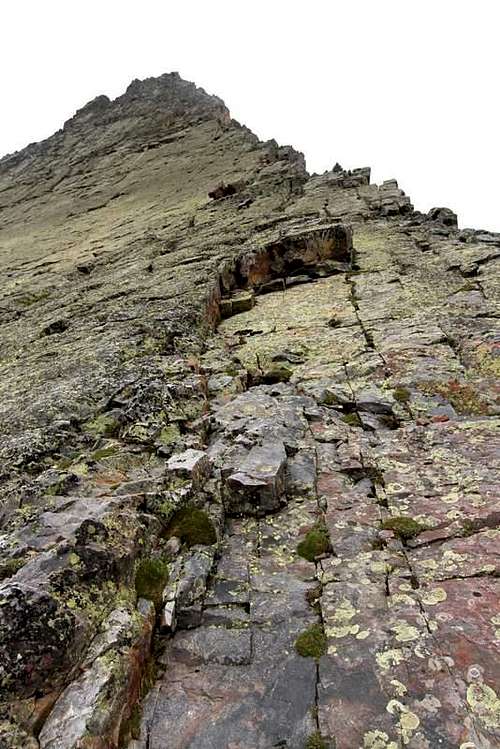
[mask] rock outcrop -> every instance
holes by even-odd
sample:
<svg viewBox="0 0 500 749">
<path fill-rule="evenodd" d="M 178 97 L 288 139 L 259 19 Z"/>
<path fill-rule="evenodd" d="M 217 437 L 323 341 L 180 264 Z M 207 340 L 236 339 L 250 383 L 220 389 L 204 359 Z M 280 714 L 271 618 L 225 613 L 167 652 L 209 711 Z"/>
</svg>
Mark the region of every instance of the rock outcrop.
<svg viewBox="0 0 500 749">
<path fill-rule="evenodd" d="M 494 749 L 500 742 L 498 427 L 498 293 L 500 234 L 458 228 L 456 214 L 443 206 L 421 215 L 393 180 L 372 186 L 368 168 L 308 175 L 301 153 L 259 139 L 232 119 L 223 102 L 173 74 L 134 83 L 115 102 L 101 96 L 80 109 L 55 136 L 0 160 L 0 259 L 2 266 L 0 385 L 0 746 L 48 749 L 257 749 L 358 749 Z"/>
</svg>

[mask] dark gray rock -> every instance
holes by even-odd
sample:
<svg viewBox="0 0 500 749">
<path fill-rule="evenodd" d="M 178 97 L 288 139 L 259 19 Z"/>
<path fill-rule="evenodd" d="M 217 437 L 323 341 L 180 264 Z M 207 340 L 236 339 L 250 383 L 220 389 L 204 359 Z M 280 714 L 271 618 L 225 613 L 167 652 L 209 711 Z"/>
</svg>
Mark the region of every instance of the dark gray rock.
<svg viewBox="0 0 500 749">
<path fill-rule="evenodd" d="M 248 665 L 251 659 L 252 647 L 252 633 L 246 630 L 228 629 L 224 627 L 205 626 L 193 631 L 180 633 L 174 638 L 168 657 L 173 658 L 177 661 L 191 665 L 214 663 L 221 665 Z"/>
<path fill-rule="evenodd" d="M 252 448 L 237 472 L 232 473 L 227 479 L 224 496 L 227 510 L 229 514 L 239 514 L 262 515 L 279 509 L 285 501 L 285 476 L 286 454 L 283 444 L 278 442 L 268 442 Z"/>
</svg>

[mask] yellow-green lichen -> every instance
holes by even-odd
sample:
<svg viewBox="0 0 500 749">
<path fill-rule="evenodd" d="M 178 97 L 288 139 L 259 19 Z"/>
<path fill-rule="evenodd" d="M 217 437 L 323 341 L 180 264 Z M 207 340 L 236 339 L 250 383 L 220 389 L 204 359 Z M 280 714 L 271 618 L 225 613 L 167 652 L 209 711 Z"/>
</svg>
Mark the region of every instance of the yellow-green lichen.
<svg viewBox="0 0 500 749">
<path fill-rule="evenodd" d="M 380 652 L 376 653 L 376 657 L 377 663 L 382 670 L 386 671 L 390 669 L 391 667 L 396 666 L 401 663 L 404 659 L 404 654 L 402 650 L 397 648 L 393 648 Z"/>
<path fill-rule="evenodd" d="M 473 683 L 468 686 L 467 691 L 467 701 L 477 718 L 489 729 L 494 729 L 500 727 L 500 700 L 493 688 L 483 683 Z"/>
<path fill-rule="evenodd" d="M 390 740 L 388 734 L 379 730 L 372 730 L 363 735 L 363 749 L 398 749 L 396 742 Z"/>
<path fill-rule="evenodd" d="M 355 427 L 361 427 L 362 423 L 358 413 L 353 411 L 353 412 L 346 414 L 342 417 L 342 421 L 350 426 Z"/>
<path fill-rule="evenodd" d="M 415 640 L 419 638 L 420 636 L 419 630 L 414 626 L 403 620 L 398 621 L 390 628 L 394 631 L 397 642 L 407 642 Z"/>
<path fill-rule="evenodd" d="M 409 743 L 413 734 L 420 724 L 419 716 L 414 713 L 404 704 L 394 699 L 387 704 L 386 709 L 390 714 L 398 717 L 399 721 L 399 729 L 401 733 L 403 744 L 405 745 Z"/>
<path fill-rule="evenodd" d="M 435 605 L 445 601 L 447 598 L 447 594 L 445 590 L 441 587 L 437 587 L 426 591 L 422 594 L 422 603 L 426 605 Z"/>
<path fill-rule="evenodd" d="M 360 632 L 360 626 L 357 624 L 353 624 L 351 620 L 356 616 L 357 612 L 353 605 L 348 599 L 344 598 L 336 606 L 333 616 L 328 619 L 328 623 L 326 627 L 326 632 L 329 638 L 343 638 L 352 635 L 356 636 L 359 634 L 363 635 L 363 632 Z M 363 639 L 363 637 L 358 639 Z"/>
<path fill-rule="evenodd" d="M 472 385 L 466 383 L 462 383 L 454 379 L 445 382 L 431 381 L 419 383 L 418 387 L 425 395 L 439 395 L 450 403 L 458 414 L 465 415 L 484 415 L 488 413 L 488 409 L 487 405 L 480 397 Z"/>
<path fill-rule="evenodd" d="M 120 425 L 119 421 L 114 416 L 107 414 L 101 414 L 93 420 L 87 422 L 84 426 L 84 430 L 96 436 L 107 437 L 112 437 L 116 435 L 119 429 Z"/>
</svg>

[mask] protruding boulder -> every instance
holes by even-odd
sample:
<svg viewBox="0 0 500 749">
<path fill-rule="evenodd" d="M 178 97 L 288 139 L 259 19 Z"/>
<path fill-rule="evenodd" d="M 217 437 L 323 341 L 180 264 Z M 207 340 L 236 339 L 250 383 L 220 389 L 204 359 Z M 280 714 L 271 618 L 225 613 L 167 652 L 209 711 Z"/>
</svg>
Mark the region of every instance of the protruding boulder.
<svg viewBox="0 0 500 749">
<path fill-rule="evenodd" d="M 286 452 L 283 443 L 277 442 L 267 442 L 260 446 L 253 447 L 241 465 L 240 469 L 229 476 L 226 486 L 225 497 L 227 511 L 231 514 L 239 514 L 262 515 L 276 510 L 284 504 Z"/>
<path fill-rule="evenodd" d="M 237 186 L 230 184 L 226 184 L 222 182 L 209 191 L 208 196 L 214 200 L 216 200 L 234 195 L 237 191 Z"/>
<path fill-rule="evenodd" d="M 450 209 L 446 207 L 434 207 L 429 210 L 427 215 L 430 220 L 434 222 L 440 223 L 452 227 L 457 227 L 458 223 L 457 219 L 457 215 Z"/>
<path fill-rule="evenodd" d="M 192 481 L 194 487 L 200 487 L 210 474 L 210 461 L 206 453 L 203 451 L 190 448 L 182 453 L 177 453 L 170 458 L 167 463 L 167 472 L 179 477 L 188 479 Z"/>
</svg>

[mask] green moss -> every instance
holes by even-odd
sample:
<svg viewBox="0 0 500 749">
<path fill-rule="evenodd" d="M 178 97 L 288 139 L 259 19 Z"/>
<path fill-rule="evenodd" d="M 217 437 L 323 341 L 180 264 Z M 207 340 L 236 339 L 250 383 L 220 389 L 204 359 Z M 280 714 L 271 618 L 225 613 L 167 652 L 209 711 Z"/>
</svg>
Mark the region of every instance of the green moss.
<svg viewBox="0 0 500 749">
<path fill-rule="evenodd" d="M 300 634 L 295 641 L 295 648 L 298 654 L 304 657 L 308 657 L 319 658 L 325 654 L 327 645 L 326 637 L 323 628 L 321 624 L 314 624 Z"/>
<path fill-rule="evenodd" d="M 401 386 L 397 386 L 393 391 L 393 395 L 396 401 L 400 403 L 406 403 L 410 400 L 411 394 L 408 388 Z"/>
<path fill-rule="evenodd" d="M 185 544 L 190 547 L 197 544 L 208 545 L 216 543 L 217 539 L 216 532 L 213 524 L 207 513 L 202 510 L 191 506 L 187 506 L 175 514 L 168 531 L 168 536 L 176 536 Z"/>
<path fill-rule="evenodd" d="M 46 489 L 45 488 L 44 494 L 50 496 L 59 496 L 64 494 L 66 489 L 67 483 L 66 477 L 62 477 L 59 481 L 55 483 Z"/>
<path fill-rule="evenodd" d="M 68 457 L 69 456 L 65 456 L 61 458 L 60 458 L 58 462 L 55 464 L 55 468 L 62 471 L 66 470 L 72 465 L 74 458 Z"/>
<path fill-rule="evenodd" d="M 334 406 L 339 404 L 339 400 L 338 396 L 333 392 L 327 388 L 324 393 L 321 399 L 321 403 L 328 406 L 330 405 Z"/>
<path fill-rule="evenodd" d="M 449 402 L 458 414 L 465 415 L 484 415 L 488 413 L 488 406 L 479 396 L 472 386 L 455 380 L 451 380 L 443 382 L 432 381 L 420 383 L 418 386 L 423 393 L 429 395 L 438 395 Z"/>
<path fill-rule="evenodd" d="M 155 513 L 161 517 L 165 523 L 169 521 L 173 515 L 177 506 L 175 502 L 172 500 L 165 499 L 165 500 L 157 504 L 154 509 Z"/>
<path fill-rule="evenodd" d="M 477 521 L 466 519 L 462 522 L 463 532 L 463 536 L 467 537 L 472 535 L 479 530 Z"/>
<path fill-rule="evenodd" d="M 152 601 L 158 609 L 162 602 L 162 592 L 168 580 L 168 564 L 162 559 L 150 557 L 142 559 L 137 565 L 135 577 L 135 588 L 138 596 Z"/>
<path fill-rule="evenodd" d="M 329 533 L 324 523 L 320 521 L 311 529 L 307 533 L 304 539 L 297 545 L 297 553 L 306 560 L 313 562 L 319 557 L 331 550 Z"/>
<path fill-rule="evenodd" d="M 397 537 L 402 540 L 408 540 L 415 537 L 427 528 L 426 527 L 412 518 L 407 516 L 394 516 L 383 521 L 381 525 L 382 529 L 388 530 L 392 530 Z"/>
<path fill-rule="evenodd" d="M 355 411 L 350 413 L 346 414 L 342 417 L 342 421 L 343 421 L 349 425 L 355 427 L 361 427 L 362 425 L 359 415 Z"/>
<path fill-rule="evenodd" d="M 330 749 L 331 743 L 321 735 L 319 731 L 316 731 L 308 737 L 305 745 L 305 749 Z"/>
<path fill-rule="evenodd" d="M 186 401 L 181 404 L 176 404 L 176 407 L 169 410 L 168 415 L 171 422 L 178 422 L 193 421 L 201 417 L 205 413 L 206 407 L 205 401 L 195 400 Z"/>
</svg>

